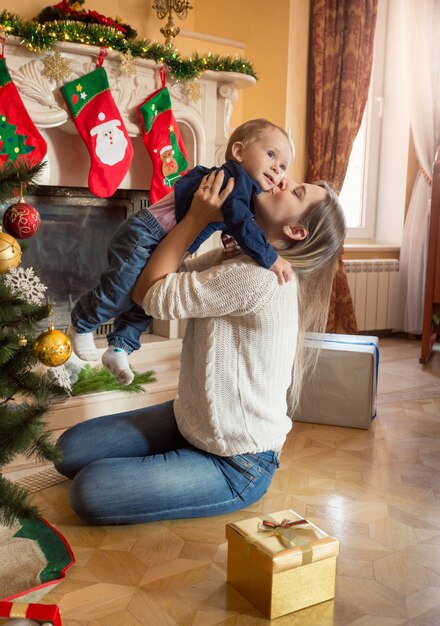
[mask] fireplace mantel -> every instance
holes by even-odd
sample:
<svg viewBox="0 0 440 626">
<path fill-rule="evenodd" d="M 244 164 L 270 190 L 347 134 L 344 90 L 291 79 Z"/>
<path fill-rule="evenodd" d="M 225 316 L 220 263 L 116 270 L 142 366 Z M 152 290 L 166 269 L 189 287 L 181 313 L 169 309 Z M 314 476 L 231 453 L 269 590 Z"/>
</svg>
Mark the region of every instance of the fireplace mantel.
<svg viewBox="0 0 440 626">
<path fill-rule="evenodd" d="M 58 50 L 64 59 L 69 60 L 72 73 L 65 82 L 95 70 L 100 48 L 67 42 L 59 42 L 54 50 L 39 54 L 30 52 L 20 43 L 17 37 L 8 36 L 5 52 L 7 66 L 33 121 L 45 137 L 48 144 L 47 167 L 41 184 L 86 187 L 89 164 L 88 154 L 70 118 L 59 88 L 63 83 L 46 76 L 44 59 Z M 194 89 L 189 89 L 187 84 L 169 79 L 167 83 L 173 103 L 173 110 L 180 127 L 189 156 L 190 165 L 201 164 L 209 166 L 220 164 L 223 160 L 230 128 L 231 113 L 237 96 L 237 90 L 253 86 L 256 82 L 253 77 L 239 73 L 205 71 L 196 82 L 199 97 L 195 100 Z M 121 185 L 122 188 L 147 189 L 151 173 L 151 165 L 141 141 L 141 125 L 135 110 L 139 103 L 160 86 L 160 66 L 153 61 L 137 58 L 133 60 L 137 72 L 131 76 L 121 73 L 121 56 L 119 52 L 110 51 L 103 64 L 108 76 L 112 94 L 134 145 L 135 157 L 131 168 Z"/>
<path fill-rule="evenodd" d="M 5 51 L 6 65 L 31 118 L 47 141 L 48 151 L 45 160 L 47 164 L 39 181 L 40 185 L 87 189 L 90 164 L 90 156 L 71 119 L 59 89 L 64 83 L 84 75 L 96 69 L 100 48 L 67 42 L 59 42 L 54 50 L 42 53 L 29 52 L 19 41 L 17 37 L 8 36 Z M 186 84 L 169 78 L 167 84 L 172 100 L 174 114 L 178 122 L 188 154 L 190 167 L 199 164 L 210 166 L 222 164 L 228 139 L 231 116 L 234 103 L 238 95 L 237 90 L 253 86 L 256 82 L 253 77 L 238 73 L 205 71 L 195 83 Z M 135 109 L 144 99 L 161 85 L 160 72 L 161 66 L 150 60 L 134 59 L 136 72 L 133 76 L 121 73 L 121 54 L 110 50 L 103 66 L 107 73 L 113 97 L 131 138 L 134 150 L 134 156 L 129 171 L 120 185 L 120 189 L 147 192 L 151 181 L 152 165 L 142 140 L 140 120 Z M 45 58 L 52 55 L 56 50 L 70 62 L 71 74 L 61 83 L 45 75 Z M 155 322 L 154 333 L 168 337 L 181 337 L 183 330 L 177 321 Z M 76 208 L 79 216 L 87 206 L 79 200 Z M 189 85 L 196 86 L 197 98 Z"/>
</svg>

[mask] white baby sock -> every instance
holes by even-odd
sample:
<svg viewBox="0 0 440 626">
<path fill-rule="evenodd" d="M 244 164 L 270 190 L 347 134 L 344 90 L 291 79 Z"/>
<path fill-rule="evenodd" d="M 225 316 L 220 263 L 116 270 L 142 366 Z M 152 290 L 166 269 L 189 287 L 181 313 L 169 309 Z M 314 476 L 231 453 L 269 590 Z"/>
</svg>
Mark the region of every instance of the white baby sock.
<svg viewBox="0 0 440 626">
<path fill-rule="evenodd" d="M 66 332 L 71 341 L 73 350 L 79 358 L 85 361 L 95 361 L 99 359 L 99 353 L 94 342 L 93 333 L 78 333 L 71 324 Z"/>
<path fill-rule="evenodd" d="M 112 346 L 110 346 L 105 352 L 102 357 L 102 364 L 110 371 L 120 384 L 127 385 L 131 383 L 134 378 L 134 374 L 129 365 L 127 352 L 123 349 Z"/>
</svg>

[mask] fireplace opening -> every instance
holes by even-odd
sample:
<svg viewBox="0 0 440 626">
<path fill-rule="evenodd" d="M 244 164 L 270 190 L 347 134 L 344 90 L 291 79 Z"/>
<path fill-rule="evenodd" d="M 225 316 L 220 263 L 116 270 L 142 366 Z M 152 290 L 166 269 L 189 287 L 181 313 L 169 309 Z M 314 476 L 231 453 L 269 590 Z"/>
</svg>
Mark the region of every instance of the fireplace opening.
<svg viewBox="0 0 440 626">
<path fill-rule="evenodd" d="M 110 198 L 98 198 L 85 188 L 69 187 L 39 186 L 37 194 L 25 196 L 25 201 L 35 207 L 39 211 L 41 218 L 41 227 L 32 238 L 20 242 L 23 249 L 22 268 L 33 267 L 39 275 L 41 281 L 47 286 L 46 298 L 53 306 L 53 321 L 56 327 L 62 330 L 66 330 L 70 321 L 70 312 L 73 305 L 80 295 L 97 284 L 101 273 L 107 267 L 107 247 L 116 229 L 123 220 L 130 215 L 149 204 L 148 195 L 145 191 L 119 190 Z M 97 330 L 96 335 L 106 334 L 111 328 L 111 320 L 109 324 L 104 324 Z M 6 204 L 0 212 L 6 209 Z"/>
</svg>

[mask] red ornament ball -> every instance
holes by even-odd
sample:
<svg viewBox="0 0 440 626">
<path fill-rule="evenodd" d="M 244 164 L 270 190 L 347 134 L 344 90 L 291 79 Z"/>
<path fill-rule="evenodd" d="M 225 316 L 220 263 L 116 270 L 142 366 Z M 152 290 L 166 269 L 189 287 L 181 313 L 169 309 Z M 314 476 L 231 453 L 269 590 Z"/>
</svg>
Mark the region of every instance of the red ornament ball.
<svg viewBox="0 0 440 626">
<path fill-rule="evenodd" d="M 34 207 L 24 202 L 20 201 L 15 204 L 11 205 L 5 212 L 3 216 L 3 228 L 5 232 L 19 239 L 26 239 L 32 237 L 39 229 L 41 222 L 40 214 L 38 212 Z"/>
</svg>

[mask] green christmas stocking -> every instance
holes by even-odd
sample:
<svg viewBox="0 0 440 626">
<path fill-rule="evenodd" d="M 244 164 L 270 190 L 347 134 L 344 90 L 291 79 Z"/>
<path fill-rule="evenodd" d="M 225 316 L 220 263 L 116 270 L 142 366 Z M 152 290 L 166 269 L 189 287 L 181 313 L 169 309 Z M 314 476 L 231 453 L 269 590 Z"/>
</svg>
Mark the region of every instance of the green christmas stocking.
<svg viewBox="0 0 440 626">
<path fill-rule="evenodd" d="M 150 95 L 137 109 L 142 121 L 143 131 L 143 141 L 150 155 L 153 166 L 153 171 L 150 189 L 150 200 L 154 203 L 171 191 L 175 183 L 188 169 L 187 155 L 177 122 L 172 112 L 170 94 L 165 86 Z"/>
<path fill-rule="evenodd" d="M 32 121 L 22 101 L 18 91 L 9 74 L 4 57 L 0 59 L 0 166 L 9 160 L 16 163 L 17 159 L 28 161 L 29 165 L 36 165 L 43 159 L 47 151 L 46 142 Z"/>
<path fill-rule="evenodd" d="M 106 72 L 101 66 L 97 69 L 61 87 L 61 92 L 68 106 L 77 129 L 88 149 L 91 159 L 91 164 L 88 181 L 90 190 L 99 197 L 110 197 L 116 191 L 129 168 L 133 155 L 133 148 L 123 121 L 112 96 Z"/>
</svg>

